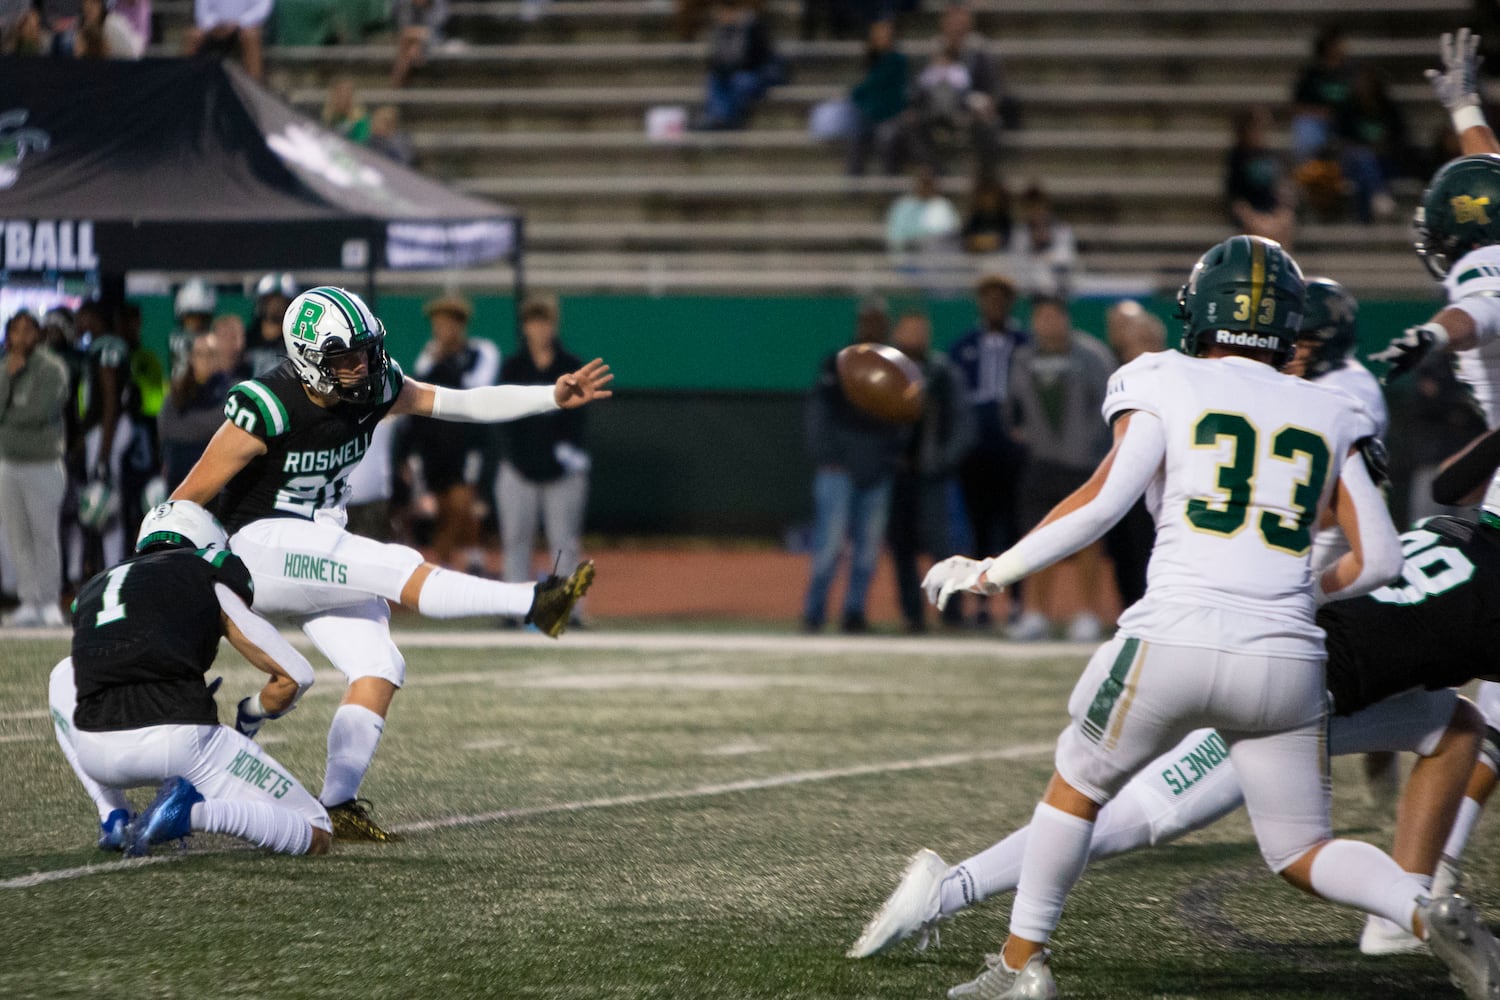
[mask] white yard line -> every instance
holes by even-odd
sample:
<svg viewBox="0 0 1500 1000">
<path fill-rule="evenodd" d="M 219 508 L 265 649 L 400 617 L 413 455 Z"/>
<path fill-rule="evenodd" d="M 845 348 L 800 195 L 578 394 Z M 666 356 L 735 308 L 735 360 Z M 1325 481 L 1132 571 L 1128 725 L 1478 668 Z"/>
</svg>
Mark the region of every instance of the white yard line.
<svg viewBox="0 0 1500 1000">
<path fill-rule="evenodd" d="M 13 734 L 9 735 L 0 735 L 0 744 L 8 744 L 35 741 L 41 740 L 45 738 L 45 734 Z"/>
<path fill-rule="evenodd" d="M 47 709 L 36 709 L 34 710 L 28 710 L 8 712 L 0 712 L 0 721 L 12 721 L 38 719 L 45 719 L 49 717 L 50 713 Z"/>
<path fill-rule="evenodd" d="M 477 825 L 520 818 L 704 798 L 847 778 L 958 766 L 986 760 L 1015 760 L 1052 753 L 1053 743 L 1032 743 L 988 750 L 940 755 L 841 768 L 796 772 L 718 784 L 702 785 L 690 788 L 608 797 L 439 818 L 390 826 L 393 832 L 410 833 Z M 23 889 L 43 884 L 118 872 L 146 864 L 167 862 L 216 852 L 175 854 L 41 872 L 0 881 L 0 889 Z"/>
</svg>

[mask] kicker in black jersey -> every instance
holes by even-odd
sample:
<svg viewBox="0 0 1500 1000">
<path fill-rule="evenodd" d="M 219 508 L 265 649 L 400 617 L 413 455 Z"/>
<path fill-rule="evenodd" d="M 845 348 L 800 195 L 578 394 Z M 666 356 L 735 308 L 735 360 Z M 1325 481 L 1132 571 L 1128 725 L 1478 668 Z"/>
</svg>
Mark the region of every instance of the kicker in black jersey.
<svg viewBox="0 0 1500 1000">
<path fill-rule="evenodd" d="M 123 730 L 163 724 L 218 724 L 217 708 L 202 679 L 216 657 L 222 632 L 221 610 L 213 585 L 222 583 L 249 605 L 254 597 L 250 574 L 240 559 L 227 551 L 178 548 L 131 558 L 90 579 L 80 590 L 75 606 L 72 655 L 77 687 L 76 728 L 91 731 Z"/>
<path fill-rule="evenodd" d="M 225 419 L 265 442 L 268 452 L 254 459 L 230 481 L 210 507 L 230 534 L 249 522 L 274 517 L 312 518 L 317 510 L 340 507 L 347 499 L 349 475 L 369 446 L 376 424 L 395 405 L 405 376 L 393 360 L 389 365 L 383 393 L 366 406 L 340 402 L 332 407 L 320 407 L 309 398 L 290 360 L 262 377 L 241 382 L 231 390 L 225 404 Z"/>
<path fill-rule="evenodd" d="M 1452 517 L 1436 517 L 1425 520 L 1401 536 L 1405 562 L 1401 579 L 1368 595 L 1327 605 L 1318 612 L 1317 622 L 1328 634 L 1328 686 L 1337 714 L 1346 715 L 1411 688 L 1439 689 L 1461 685 L 1478 676 L 1500 672 L 1495 652 L 1500 646 L 1500 532 Z"/>
</svg>

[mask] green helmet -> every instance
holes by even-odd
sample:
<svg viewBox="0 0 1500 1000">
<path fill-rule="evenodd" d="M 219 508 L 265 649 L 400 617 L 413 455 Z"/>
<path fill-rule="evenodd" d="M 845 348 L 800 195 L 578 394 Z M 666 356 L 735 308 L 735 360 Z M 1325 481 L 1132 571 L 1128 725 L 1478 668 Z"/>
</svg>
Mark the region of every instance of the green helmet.
<svg viewBox="0 0 1500 1000">
<path fill-rule="evenodd" d="M 1307 279 L 1305 306 L 1299 340 L 1317 342 L 1307 365 L 1306 378 L 1317 378 L 1326 374 L 1350 355 L 1356 345 L 1358 304 L 1342 285 L 1328 278 L 1317 277 Z"/>
<path fill-rule="evenodd" d="M 1306 287 L 1298 264 L 1275 240 L 1239 234 L 1213 247 L 1199 259 L 1178 295 L 1178 317 L 1184 321 L 1181 350 L 1195 356 L 1214 344 L 1272 349 L 1277 369 L 1292 357 L 1301 323 Z"/>
<path fill-rule="evenodd" d="M 1477 247 L 1500 244 L 1500 154 L 1478 154 L 1458 158 L 1447 163 L 1433 176 L 1414 215 L 1415 249 L 1432 275 L 1441 281 L 1458 259 Z"/>
</svg>

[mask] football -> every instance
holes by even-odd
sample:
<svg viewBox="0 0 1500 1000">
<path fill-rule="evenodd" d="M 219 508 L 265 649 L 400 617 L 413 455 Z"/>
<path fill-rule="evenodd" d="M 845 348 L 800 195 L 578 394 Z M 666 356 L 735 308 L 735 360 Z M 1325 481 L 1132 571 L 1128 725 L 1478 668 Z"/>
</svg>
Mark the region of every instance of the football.
<svg viewBox="0 0 1500 1000">
<path fill-rule="evenodd" d="M 861 343 L 843 348 L 837 355 L 836 366 L 841 386 L 847 398 L 860 410 L 878 419 L 893 423 L 913 423 L 922 415 L 924 386 L 920 368 L 897 348 L 883 344 Z"/>
</svg>

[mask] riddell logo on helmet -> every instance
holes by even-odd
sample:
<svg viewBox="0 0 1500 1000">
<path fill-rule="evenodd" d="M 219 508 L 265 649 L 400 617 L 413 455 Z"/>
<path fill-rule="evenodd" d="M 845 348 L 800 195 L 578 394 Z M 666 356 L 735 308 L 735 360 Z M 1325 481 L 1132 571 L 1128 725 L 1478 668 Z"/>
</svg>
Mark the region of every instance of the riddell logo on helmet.
<svg viewBox="0 0 1500 1000">
<path fill-rule="evenodd" d="M 1220 345 L 1270 349 L 1276 349 L 1280 344 L 1276 337 L 1245 332 L 1234 332 L 1221 330 L 1215 332 L 1215 342 Z"/>
</svg>

